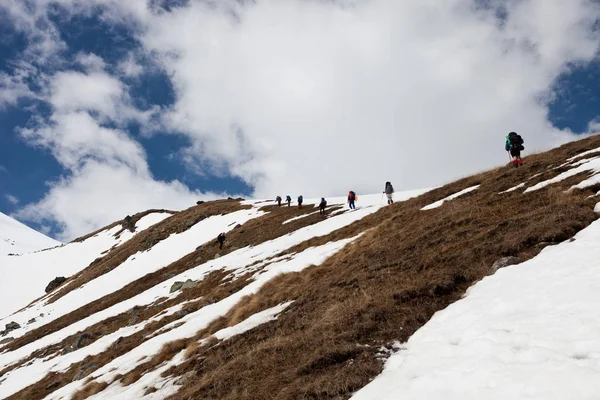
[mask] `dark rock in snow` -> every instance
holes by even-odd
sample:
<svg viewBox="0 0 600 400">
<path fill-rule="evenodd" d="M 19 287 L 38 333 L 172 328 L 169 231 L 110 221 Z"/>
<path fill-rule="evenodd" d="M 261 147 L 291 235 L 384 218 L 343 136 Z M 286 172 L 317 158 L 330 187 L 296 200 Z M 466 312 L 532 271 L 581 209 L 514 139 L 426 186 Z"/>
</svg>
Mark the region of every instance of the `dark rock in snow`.
<svg viewBox="0 0 600 400">
<path fill-rule="evenodd" d="M 36 321 L 36 319 L 35 318 L 31 318 L 28 322 L 28 324 L 35 323 Z"/>
<path fill-rule="evenodd" d="M 49 283 L 45 289 L 45 292 L 48 293 L 52 291 L 64 283 L 67 279 L 68 278 L 62 277 L 57 277 L 54 279 Z"/>
<path fill-rule="evenodd" d="M 180 290 L 184 283 L 185 282 L 177 281 L 173 283 L 170 289 L 170 293 L 172 293 L 176 291 Z"/>
<path fill-rule="evenodd" d="M 138 323 L 140 319 L 140 314 L 142 310 L 142 307 L 136 306 L 131 309 L 130 314 L 131 316 L 128 322 L 129 327 L 130 326 Z"/>
<path fill-rule="evenodd" d="M 79 380 L 87 376 L 88 375 L 100 365 L 96 362 L 92 362 L 82 366 L 74 376 L 72 380 L 72 382 Z"/>
<path fill-rule="evenodd" d="M 521 263 L 521 262 L 520 258 L 512 256 L 508 256 L 510 257 L 504 257 L 500 259 L 495 262 L 494 263 L 491 268 L 491 273 L 494 274 L 498 269 L 517 264 Z"/>
<path fill-rule="evenodd" d="M 204 201 L 197 201 L 196 204 L 199 205 L 203 204 L 206 202 Z"/>
<path fill-rule="evenodd" d="M 86 332 L 85 332 L 81 334 L 76 338 L 74 343 L 69 346 L 65 347 L 62 352 L 63 355 L 77 350 L 81 348 L 86 346 L 85 341 L 91 339 L 92 337 L 91 335 Z"/>
<path fill-rule="evenodd" d="M 197 282 L 190 279 L 186 280 L 181 287 L 181 290 L 184 290 L 192 288 L 196 286 L 197 284 Z"/>
<path fill-rule="evenodd" d="M 188 280 L 184 282 L 178 281 L 174 282 L 170 289 L 170 293 L 172 293 L 179 290 L 183 290 L 195 287 L 197 284 L 197 282 L 190 279 L 188 279 Z"/>
<path fill-rule="evenodd" d="M 5 325 L 5 331 L 3 332 L 7 333 L 14 330 L 21 328 L 21 326 L 17 323 L 13 321 Z"/>
<path fill-rule="evenodd" d="M 127 215 L 124 219 L 122 224 L 122 228 L 127 229 L 132 232 L 135 232 L 135 223 L 130 215 Z"/>
<path fill-rule="evenodd" d="M 6 344 L 14 340 L 14 338 L 12 337 L 8 337 L 6 338 L 5 338 L 1 340 L 0 341 L 0 345 Z"/>
</svg>

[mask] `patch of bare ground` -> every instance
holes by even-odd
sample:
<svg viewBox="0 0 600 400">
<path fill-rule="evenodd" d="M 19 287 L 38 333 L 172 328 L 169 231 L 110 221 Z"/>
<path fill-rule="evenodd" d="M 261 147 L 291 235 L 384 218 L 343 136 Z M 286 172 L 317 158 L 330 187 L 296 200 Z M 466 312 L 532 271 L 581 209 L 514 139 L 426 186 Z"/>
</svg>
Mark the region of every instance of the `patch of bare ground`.
<svg viewBox="0 0 600 400">
<path fill-rule="evenodd" d="M 36 329 L 6 345 L 5 349 L 14 350 L 47 335 L 57 331 L 75 322 L 134 296 L 189 269 L 215 258 L 217 254 L 223 255 L 240 248 L 251 246 L 255 246 L 313 224 L 323 219 L 321 215 L 311 215 L 285 224 L 281 223 L 299 215 L 308 214 L 314 211 L 314 207 L 307 206 L 300 210 L 293 207 L 264 206 L 261 210 L 270 212 L 258 218 L 248 221 L 228 233 L 226 243 L 221 251 L 214 242 L 203 243 L 193 252 L 183 257 L 179 260 L 157 271 L 150 273 L 118 290 L 67 314 L 41 327 Z M 111 270 L 117 266 L 116 262 L 120 259 L 124 260 L 130 255 L 145 248 L 146 238 L 145 233 L 141 233 L 124 245 L 129 249 L 123 255 L 110 254 Z M 220 201 L 215 203 L 211 209 L 216 205 L 222 205 L 216 213 L 232 212 L 239 203 L 230 201 Z M 185 220 L 180 213 L 162 222 L 181 217 L 182 221 L 171 221 L 178 226 L 192 226 L 191 222 Z M 194 221 L 207 214 L 199 215 L 195 213 L 187 216 Z M 161 223 L 149 228 L 153 231 L 163 229 Z M 192 295 L 193 291 L 185 291 L 183 295 L 188 296 Z M 196 207 L 208 206 L 212 203 L 206 203 Z M 328 212 L 333 212 L 336 208 L 332 208 Z M 96 273 L 90 272 L 87 277 Z M 103 263 L 110 262 L 104 259 Z"/>
<path fill-rule="evenodd" d="M 217 252 L 225 254 L 238 248 L 259 244 L 271 240 L 322 220 L 323 216 L 313 215 L 285 224 L 281 223 L 299 215 L 310 214 L 315 208 L 307 206 L 302 209 L 282 207 L 267 207 L 261 208 L 270 213 L 250 221 L 228 233 L 226 245 L 221 251 L 213 242 L 200 246 L 197 250 L 165 268 L 155 273 L 150 274 L 97 302 L 91 303 L 18 339 L 15 349 L 71 324 L 78 320 L 133 296 L 192 267 L 214 258 Z M 83 365 L 94 364 L 94 368 L 87 371 L 88 375 L 106 363 L 130 350 L 126 343 L 141 343 L 164 326 L 204 306 L 218 301 L 238 291 L 248 283 L 249 275 L 244 275 L 232 281 L 224 271 L 214 271 L 208 275 L 194 287 L 184 290 L 177 297 L 164 301 L 160 299 L 148 307 L 137 307 L 89 327 L 85 331 L 89 338 L 84 345 L 89 345 L 104 336 L 114 332 L 121 328 L 153 317 L 170 307 L 183 302 L 198 299 L 188 304 L 181 310 L 157 323 L 149 324 L 141 333 L 134 335 L 135 340 L 130 340 L 117 346 L 111 346 L 106 352 L 73 365 L 63 374 L 50 374 L 42 380 L 17 394 L 31 399 L 40 398 L 70 382 Z M 0 376 L 36 358 L 57 355 L 85 332 L 79 332 L 62 341 L 35 352 L 29 357 L 0 371 Z M 142 370 L 153 369 L 157 364 L 155 360 L 143 365 Z M 327 213 L 335 212 L 337 207 L 332 207 Z M 49 392 L 43 391 L 48 387 L 53 389 Z M 6 346 L 10 350 L 14 342 Z M 137 370 L 132 372 L 132 376 L 138 374 Z"/>
<path fill-rule="evenodd" d="M 82 242 L 104 231 L 109 230 L 121 224 L 122 229 L 114 235 L 118 237 L 121 233 L 127 229 L 134 231 L 133 229 L 139 220 L 148 215 L 154 213 L 163 213 L 176 214 L 176 212 L 171 210 L 161 209 L 150 209 L 145 211 L 135 214 L 129 218 L 125 218 L 122 220 L 116 221 L 106 226 L 88 234 L 73 240 L 72 243 L 78 242 Z"/>
<path fill-rule="evenodd" d="M 557 176 L 563 170 L 548 168 L 563 164 L 568 158 L 600 145 L 600 137 L 595 136 L 542 154 L 527 157 L 523 168 L 502 167 L 454 182 L 413 199 L 387 207 L 349 226 L 322 237 L 312 239 L 283 253 L 291 253 L 367 231 L 357 240 L 319 266 L 312 266 L 300 272 L 277 276 L 254 295 L 244 299 L 224 317 L 217 320 L 195 336 L 168 344 L 148 362 L 120 378 L 122 383 L 131 383 L 181 351 L 185 351 L 186 361 L 165 374 L 176 377 L 192 372 L 196 375 L 169 399 L 344 399 L 363 386 L 381 371 L 382 365 L 379 349 L 396 341 L 405 341 L 435 313 L 460 298 L 469 286 L 491 273 L 491 264 L 500 257 L 513 255 L 525 260 L 540 252 L 540 243 L 557 243 L 569 238 L 598 218 L 594 211 L 596 187 L 581 190 L 565 191 L 584 178 L 583 174 L 531 193 L 498 193 L 523 182 L 534 183 Z M 229 232 L 225 252 L 269 240 L 318 221 L 319 215 L 311 215 L 284 225 L 283 220 L 315 210 L 309 206 L 301 211 L 293 208 L 267 206 L 265 210 L 274 211 Z M 215 246 L 205 245 L 177 262 L 136 282 L 98 307 L 131 297 L 136 285 L 153 285 L 214 257 L 217 251 Z M 201 346 L 196 343 L 220 329 L 237 323 L 255 313 L 289 300 L 295 302 L 276 319 L 223 342 L 213 340 Z M 422 207 L 478 183 L 480 188 L 432 210 L 420 211 Z M 33 393 L 53 384 L 46 379 L 27 388 Z M 114 357 L 129 350 L 124 347 L 117 351 L 106 351 L 101 357 Z M 177 302 L 203 296 L 184 291 Z M 83 316 L 73 314 L 70 324 Z"/>
<path fill-rule="evenodd" d="M 381 371 L 382 365 L 376 356 L 379 348 L 399 340 L 404 342 L 435 313 L 461 297 L 469 286 L 491 273 L 490 266 L 500 257 L 513 255 L 525 260 L 540 252 L 540 243 L 558 243 L 571 237 L 597 218 L 593 208 L 597 200 L 587 197 L 596 193 L 597 188 L 565 191 L 586 176 L 580 175 L 532 193 L 513 192 L 498 194 L 538 173 L 545 174 L 540 180 L 556 176 L 561 170 L 548 171 L 549 164 L 560 165 L 569 157 L 600 145 L 598 136 L 572 143 L 547 153 L 526 157 L 524 168 L 503 167 L 452 183 L 415 199 L 388 207 L 370 218 L 380 219 L 378 225 L 321 265 L 279 277 L 263 287 L 253 298 L 240 303 L 229 315 L 215 323 L 214 329 L 229 325 L 265 308 L 287 300 L 296 300 L 278 319 L 208 348 L 200 347 L 192 351 L 185 363 L 169 371 L 174 377 L 194 370 L 195 378 L 187 382 L 170 400 L 195 398 L 202 399 L 346 399 Z M 479 189 L 428 211 L 419 210 L 424 206 L 475 184 L 482 184 Z"/>
<path fill-rule="evenodd" d="M 201 221 L 211 216 L 226 214 L 251 207 L 243 206 L 237 201 L 220 200 L 222 201 L 209 202 L 194 206 L 173 215 L 145 230 L 104 256 L 95 260 L 86 268 L 68 280 L 72 283 L 62 289 L 57 290 L 49 300 L 50 304 L 86 283 L 112 270 L 117 267 L 131 256 L 141 251 L 146 251 L 172 234 L 184 232 Z M 123 224 L 123 230 L 132 223 L 128 222 Z"/>
<path fill-rule="evenodd" d="M 158 331 L 189 314 L 197 311 L 207 305 L 219 301 L 240 290 L 248 284 L 250 276 L 243 276 L 236 280 L 223 281 L 227 274 L 222 271 L 217 271 L 210 274 L 195 287 L 185 290 L 175 299 L 146 307 L 135 307 L 127 312 L 94 325 L 85 330 L 85 334 L 88 339 L 81 347 L 88 345 L 109 333 L 115 332 L 118 328 L 139 323 L 147 322 L 143 329 L 129 336 L 120 337 L 101 353 L 87 357 L 81 361 L 73 364 L 66 370 L 60 373 L 50 373 L 41 380 L 8 398 L 13 400 L 26 398 L 30 400 L 41 399 L 56 390 L 76 380 L 82 379 L 118 357 L 128 352 L 150 338 Z M 70 349 L 73 343 L 77 342 L 84 332 L 79 332 L 58 343 L 35 352 L 17 365 L 22 365 L 36 358 L 45 358 L 60 354 L 65 349 Z M 155 357 L 149 362 L 144 363 L 123 378 L 123 384 L 129 384 L 135 382 L 145 370 L 153 368 L 163 361 L 159 357 Z M 161 312 L 173 304 L 178 304 L 190 298 L 198 300 L 186 304 L 182 309 L 170 315 L 159 318 Z M 160 353 L 164 356 L 177 348 L 175 343 L 171 343 Z M 0 376 L 8 372 L 12 367 L 0 372 Z M 149 320 L 154 317 L 154 322 Z"/>
<path fill-rule="evenodd" d="M 96 382 L 94 381 L 85 386 L 82 390 L 76 392 L 70 400 L 84 400 L 94 395 L 99 393 L 107 387 L 109 383 L 103 382 Z"/>
</svg>

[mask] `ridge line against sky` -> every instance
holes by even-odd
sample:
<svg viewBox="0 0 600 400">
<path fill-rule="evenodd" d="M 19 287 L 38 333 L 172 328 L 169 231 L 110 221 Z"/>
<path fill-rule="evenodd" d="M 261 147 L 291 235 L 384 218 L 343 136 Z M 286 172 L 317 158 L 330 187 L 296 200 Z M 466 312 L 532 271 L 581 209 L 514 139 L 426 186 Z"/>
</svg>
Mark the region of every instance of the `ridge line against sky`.
<svg viewBox="0 0 600 400">
<path fill-rule="evenodd" d="M 59 239 L 67 240 L 146 208 L 185 208 L 200 200 L 236 195 L 272 198 L 286 194 L 316 197 L 344 194 L 350 189 L 361 193 L 382 191 L 384 181 L 392 181 L 398 190 L 433 186 L 504 163 L 503 138 L 512 129 L 524 135 L 526 153 L 547 149 L 597 130 L 600 125 L 598 58 L 600 7 L 596 1 L 499 0 L 399 1 L 389 0 L 258 0 L 254 1 L 154 0 L 124 1 L 112 0 L 5 0 L 0 6 L 0 209 Z"/>
</svg>

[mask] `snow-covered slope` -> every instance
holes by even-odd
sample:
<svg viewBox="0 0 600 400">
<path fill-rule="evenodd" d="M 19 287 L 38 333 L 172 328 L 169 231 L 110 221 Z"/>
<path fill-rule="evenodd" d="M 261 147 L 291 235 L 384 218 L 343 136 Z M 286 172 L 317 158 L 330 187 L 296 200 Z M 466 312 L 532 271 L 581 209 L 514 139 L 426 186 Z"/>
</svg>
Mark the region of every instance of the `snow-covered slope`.
<svg viewBox="0 0 600 400">
<path fill-rule="evenodd" d="M 130 239 L 134 234 L 128 230 L 123 231 L 118 238 L 114 235 L 122 229 L 120 225 L 113 228 L 103 231 L 81 242 L 74 242 L 44 251 L 13 256 L 0 255 L 0 291 L 2 298 L 0 302 L 0 325 L 7 315 L 24 307 L 32 301 L 45 294 L 44 290 L 50 281 L 57 277 L 68 277 L 86 267 L 105 252 L 113 247 L 123 243 Z M 169 216 L 167 213 L 152 213 L 141 219 L 136 226 L 136 231 L 141 231 Z M 61 244 L 42 236 L 48 243 Z M 30 314 L 28 320 L 40 316 Z M 54 311 L 46 310 L 47 315 Z M 38 243 L 42 243 L 41 239 Z"/>
<path fill-rule="evenodd" d="M 42 252 L 0 259 L 8 272 L 0 280 L 0 355 L 0 398 L 12 399 L 249 399 L 346 398 L 369 399 L 422 398 L 597 398 L 600 344 L 597 338 L 600 274 L 595 269 L 600 226 L 595 220 L 596 182 L 600 175 L 594 151 L 600 144 L 600 136 L 527 158 L 523 169 L 500 168 L 435 189 L 396 193 L 395 204 L 387 207 L 383 194 L 360 195 L 356 210 L 348 210 L 345 197 L 329 198 L 325 216 L 314 207 L 320 199 L 306 199 L 303 207 L 277 207 L 272 200 L 222 201 L 202 203 L 177 213 L 151 212 L 138 219 L 132 232 L 124 221 L 77 242 Z M 519 256 L 522 263 L 494 272 L 491 264 L 504 256 Z M 58 274 L 70 278 L 61 286 L 45 295 L 45 285 Z M 214 238 L 223 231 L 227 239 L 221 250 Z"/>
<path fill-rule="evenodd" d="M 10 254 L 19 254 L 28 253 L 60 245 L 61 243 L 42 234 L 11 218 L 0 212 L 0 257 Z"/>
<path fill-rule="evenodd" d="M 521 264 L 505 268 L 484 279 L 469 290 L 466 297 L 438 313 L 408 340 L 398 353 L 389 359 L 382 374 L 354 396 L 354 400 L 441 399 L 600 399 L 600 319 L 597 314 L 600 303 L 600 225 L 598 220 L 574 237 L 572 241 L 545 248 L 540 255 Z"/>
</svg>

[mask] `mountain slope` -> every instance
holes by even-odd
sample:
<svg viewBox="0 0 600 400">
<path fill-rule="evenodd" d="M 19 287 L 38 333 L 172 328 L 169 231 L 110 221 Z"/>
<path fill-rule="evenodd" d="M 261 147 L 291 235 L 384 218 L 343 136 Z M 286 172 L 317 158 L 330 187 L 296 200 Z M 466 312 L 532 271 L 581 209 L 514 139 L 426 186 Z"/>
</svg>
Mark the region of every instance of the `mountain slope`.
<svg viewBox="0 0 600 400">
<path fill-rule="evenodd" d="M 432 190 L 397 194 L 397 203 L 386 207 L 381 194 L 360 196 L 357 211 L 347 210 L 344 198 L 331 199 L 324 217 L 314 207 L 318 200 L 307 200 L 303 209 L 272 206 L 273 202 L 225 200 L 200 204 L 166 217 L 121 241 L 113 236 L 124 227 L 124 220 L 64 248 L 76 249 L 104 236 L 114 247 L 98 246 L 94 256 L 73 263 L 66 284 L 26 306 L 0 321 L 2 325 L 15 321 L 21 327 L 5 332 L 5 343 L 0 345 L 0 397 L 12 399 L 111 399 L 115 398 L 226 399 L 339 399 L 351 397 L 380 373 L 390 374 L 403 351 L 393 355 L 384 371 L 384 362 L 404 341 L 409 350 L 421 332 L 431 332 L 427 325 L 452 320 L 443 313 L 469 303 L 470 297 L 484 282 L 495 281 L 550 254 L 542 248 L 568 240 L 595 221 L 599 172 L 600 137 L 596 136 L 527 158 L 524 168 L 501 167 Z M 399 387 L 379 386 L 380 377 L 356 396 L 397 397 L 410 382 Z M 492 263 L 505 256 L 519 257 L 524 263 L 492 275 Z M 500 309 L 511 300 L 501 294 L 513 283 L 506 277 L 490 295 Z M 554 332 L 572 328 L 566 320 L 551 320 Z M 36 262 L 48 265 L 58 258 L 55 248 Z M 213 241 L 219 232 L 228 233 L 223 250 Z M 446 326 L 447 342 L 462 329 Z M 437 388 L 453 388 L 451 381 L 440 381 Z M 571 398 L 582 398 L 584 393 L 572 388 Z M 473 297 L 481 311 L 484 294 Z M 416 346 L 416 357 L 427 355 L 422 347 Z M 416 390 L 412 398 L 424 398 L 426 392 Z M 563 282 L 573 290 L 581 281 Z M 587 247 L 572 249 L 566 243 L 568 255 Z M 568 302 L 564 309 L 580 312 Z"/>
<path fill-rule="evenodd" d="M 46 236 L 9 217 L 0 212 L 0 256 L 4 256 L 10 254 L 17 254 L 28 253 L 60 245 L 61 243 Z"/>
</svg>

